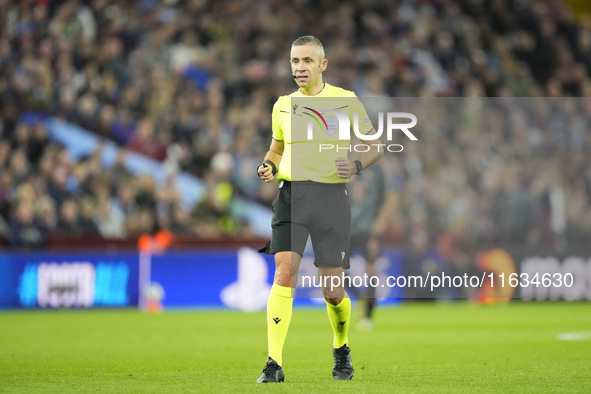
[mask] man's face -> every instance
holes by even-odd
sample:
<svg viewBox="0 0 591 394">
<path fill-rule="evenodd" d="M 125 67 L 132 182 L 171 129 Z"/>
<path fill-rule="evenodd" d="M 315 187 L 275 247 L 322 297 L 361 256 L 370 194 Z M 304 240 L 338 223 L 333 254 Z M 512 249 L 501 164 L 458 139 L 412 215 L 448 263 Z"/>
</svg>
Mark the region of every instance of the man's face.
<svg viewBox="0 0 591 394">
<path fill-rule="evenodd" d="M 314 86 L 320 78 L 321 72 L 325 70 L 327 66 L 327 59 L 321 59 L 320 50 L 319 46 L 308 44 L 310 45 L 296 46 L 292 46 L 291 51 L 291 65 L 292 73 L 296 76 L 295 80 L 298 85 L 303 88 Z"/>
</svg>

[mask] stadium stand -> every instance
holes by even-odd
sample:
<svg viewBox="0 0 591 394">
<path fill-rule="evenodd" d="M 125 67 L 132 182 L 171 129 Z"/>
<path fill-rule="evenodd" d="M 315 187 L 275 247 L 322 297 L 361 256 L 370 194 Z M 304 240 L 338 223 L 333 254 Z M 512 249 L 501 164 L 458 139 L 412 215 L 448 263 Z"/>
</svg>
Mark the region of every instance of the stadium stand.
<svg viewBox="0 0 591 394">
<path fill-rule="evenodd" d="M 11 247 L 44 247 L 51 234 L 97 235 L 107 238 L 132 237 L 161 228 L 200 239 L 247 238 L 255 235 L 243 212 L 245 200 L 269 206 L 277 186 L 258 182 L 254 169 L 268 147 L 273 100 L 295 89 L 287 66 L 289 43 L 303 34 L 314 34 L 324 42 L 330 62 L 329 83 L 355 91 L 360 96 L 425 97 L 591 97 L 591 21 L 575 19 L 560 1 L 411 0 L 342 2 L 337 0 L 284 2 L 247 0 L 127 1 L 84 1 L 0 1 L 0 233 Z M 426 145 L 403 157 L 389 156 L 383 163 L 400 201 L 383 236 L 392 242 L 412 244 L 462 245 L 511 242 L 558 247 L 566 242 L 587 242 L 591 236 L 591 164 L 585 152 L 591 148 L 591 139 L 587 132 L 590 107 L 575 101 L 578 112 L 567 105 L 515 121 L 511 128 L 491 127 L 485 138 L 446 131 L 437 138 L 441 151 L 432 153 Z M 99 150 L 75 161 L 63 146 L 49 139 L 45 123 L 25 123 L 22 115 L 30 112 L 47 114 L 80 127 L 120 146 L 120 159 L 112 167 L 104 167 Z M 152 177 L 130 173 L 121 162 L 130 150 L 202 179 L 207 189 L 196 207 L 186 208 L 176 187 L 157 188 Z M 558 204 L 560 194 L 570 203 Z M 555 124 L 552 130 L 538 125 Z"/>
</svg>

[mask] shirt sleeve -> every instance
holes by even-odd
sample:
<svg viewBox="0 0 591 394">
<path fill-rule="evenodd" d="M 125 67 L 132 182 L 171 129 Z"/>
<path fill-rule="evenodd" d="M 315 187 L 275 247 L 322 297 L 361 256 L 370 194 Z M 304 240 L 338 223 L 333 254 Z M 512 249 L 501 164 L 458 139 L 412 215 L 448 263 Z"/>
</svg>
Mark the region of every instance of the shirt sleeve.
<svg viewBox="0 0 591 394">
<path fill-rule="evenodd" d="M 281 115 L 279 101 L 280 103 L 281 98 L 275 102 L 273 107 L 272 116 L 272 135 L 273 139 L 281 141 L 285 140 L 284 139 L 283 132 L 281 128 Z"/>
<path fill-rule="evenodd" d="M 352 109 L 351 120 L 353 126 L 354 122 L 354 113 L 358 113 L 358 121 L 359 129 L 360 133 L 364 135 L 371 131 L 373 127 L 372 123 L 367 113 L 363 104 L 356 95 L 351 99 L 352 103 L 351 105 Z"/>
</svg>

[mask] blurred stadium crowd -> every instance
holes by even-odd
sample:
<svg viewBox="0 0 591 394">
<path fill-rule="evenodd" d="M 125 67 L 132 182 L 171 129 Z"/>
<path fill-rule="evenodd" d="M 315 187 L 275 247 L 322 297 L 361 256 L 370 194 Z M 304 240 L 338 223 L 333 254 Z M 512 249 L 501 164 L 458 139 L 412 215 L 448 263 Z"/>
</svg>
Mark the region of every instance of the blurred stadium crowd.
<svg viewBox="0 0 591 394">
<path fill-rule="evenodd" d="M 42 246 L 50 233 L 75 234 L 99 234 L 108 238 L 132 236 L 159 228 L 204 238 L 252 235 L 252 231 L 233 205 L 235 195 L 270 206 L 277 185 L 260 182 L 254 171 L 271 141 L 271 108 L 277 97 L 295 90 L 288 63 L 291 42 L 300 35 L 313 34 L 323 41 L 330 64 L 324 79 L 331 84 L 355 91 L 360 96 L 425 97 L 534 97 L 591 96 L 591 22 L 577 22 L 559 0 L 370 0 L 366 1 L 188 0 L 67 0 L 0 0 L 0 233 L 14 246 Z M 506 129 L 489 117 L 481 135 L 459 130 L 439 133 L 435 144 L 410 145 L 403 155 L 387 155 L 382 162 L 395 202 L 379 232 L 390 241 L 423 244 L 447 244 L 509 241 L 558 246 L 567 240 L 586 241 L 591 237 L 591 164 L 584 152 L 591 149 L 589 134 L 584 133 L 590 115 L 575 104 L 559 116 L 551 111 L 511 120 L 519 126 Z M 45 125 L 22 122 L 21 114 L 28 112 L 48 113 L 118 143 L 122 147 L 117 166 L 105 169 L 100 162 L 100 150 L 79 161 L 72 160 L 64 148 L 48 139 Z M 183 206 L 173 186 L 156 187 L 151 177 L 131 174 L 122 165 L 126 148 L 175 166 L 202 179 L 208 187 L 203 200 L 193 210 Z"/>
</svg>

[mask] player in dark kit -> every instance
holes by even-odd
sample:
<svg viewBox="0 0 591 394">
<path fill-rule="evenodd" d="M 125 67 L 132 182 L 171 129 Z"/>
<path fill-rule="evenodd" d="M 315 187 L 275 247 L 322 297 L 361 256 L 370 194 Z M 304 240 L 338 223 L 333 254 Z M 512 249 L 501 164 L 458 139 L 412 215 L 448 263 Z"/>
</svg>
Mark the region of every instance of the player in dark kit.
<svg viewBox="0 0 591 394">
<path fill-rule="evenodd" d="M 369 277 L 376 276 L 375 260 L 381 256 L 381 246 L 380 235 L 376 229 L 375 221 L 383 205 L 386 193 L 384 175 L 379 165 L 375 165 L 364 171 L 363 175 L 355 178 L 348 185 L 349 194 L 351 201 L 352 220 L 351 233 L 351 253 L 359 252 L 365 260 L 366 266 L 366 272 Z M 372 319 L 373 312 L 376 301 L 375 292 L 375 287 L 369 286 L 364 293 L 359 289 L 351 288 L 352 292 L 364 306 L 364 317 L 358 327 L 363 330 L 372 330 L 374 325 Z"/>
<path fill-rule="evenodd" d="M 363 145 L 368 149 L 354 162 L 347 161 L 347 156 L 350 139 L 335 141 L 335 135 L 329 133 L 328 125 L 324 123 L 326 133 L 319 133 L 322 137 L 312 143 L 325 142 L 341 144 L 342 150 L 319 151 L 317 144 L 315 150 L 308 139 L 297 137 L 306 131 L 292 128 L 292 115 L 297 115 L 294 120 L 303 119 L 312 112 L 299 112 L 306 106 L 292 103 L 312 97 L 319 100 L 329 100 L 333 98 L 349 98 L 351 104 L 342 109 L 353 125 L 354 114 L 358 114 L 359 132 L 366 135 L 376 134 L 363 106 L 352 92 L 324 83 L 322 76 L 328 65 L 322 44 L 314 36 L 303 36 L 292 43 L 290 59 L 292 72 L 299 89 L 290 95 L 280 97 L 274 105 L 272 118 L 273 136 L 270 148 L 257 171 L 260 178 L 270 183 L 276 174 L 280 184 L 278 193 L 273 203 L 272 238 L 261 251 L 275 256 L 276 269 L 272 289 L 268 299 L 267 316 L 269 358 L 257 383 L 284 382 L 282 352 L 292 315 L 293 292 L 297 284 L 298 270 L 308 236 L 311 238 L 323 294 L 334 335 L 333 344 L 334 365 L 332 373 L 335 380 L 351 380 L 354 371 L 347 339 L 351 309 L 351 303 L 342 285 L 331 287 L 333 277 L 341 278 L 349 267 L 349 258 L 351 214 L 346 185 L 349 178 L 378 161 L 383 155 L 378 146 Z"/>
</svg>

